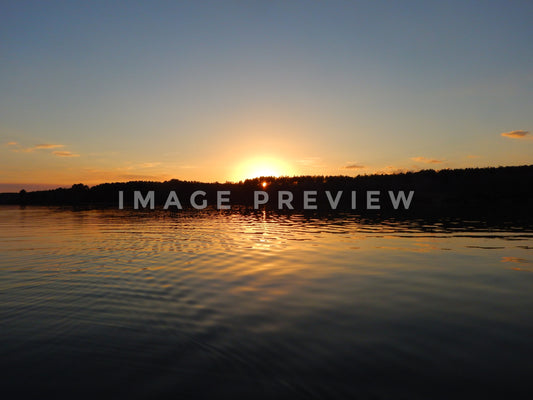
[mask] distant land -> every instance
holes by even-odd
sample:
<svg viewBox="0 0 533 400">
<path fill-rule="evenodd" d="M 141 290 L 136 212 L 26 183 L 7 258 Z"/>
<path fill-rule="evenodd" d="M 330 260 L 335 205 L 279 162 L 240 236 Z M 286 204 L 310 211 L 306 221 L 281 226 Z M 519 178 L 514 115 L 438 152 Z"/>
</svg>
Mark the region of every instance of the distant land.
<svg viewBox="0 0 533 400">
<path fill-rule="evenodd" d="M 210 205 L 216 205 L 217 191 L 231 191 L 231 208 L 249 208 L 253 206 L 254 191 L 265 191 L 272 200 L 263 206 L 268 209 L 278 210 L 276 200 L 278 191 L 290 191 L 293 195 L 294 211 L 302 210 L 304 191 L 316 191 L 316 203 L 319 211 L 331 212 L 331 198 L 342 190 L 336 211 L 345 211 L 362 214 L 381 214 L 400 213 L 410 215 L 439 216 L 465 216 L 490 217 L 494 216 L 518 218 L 531 218 L 533 205 L 533 165 L 520 166 L 434 170 L 426 170 L 389 175 L 325 176 L 265 177 L 250 179 L 236 183 L 207 183 L 174 179 L 165 182 L 139 181 L 105 183 L 90 187 L 80 183 L 71 187 L 27 192 L 23 190 L 17 193 L 0 193 L 0 204 L 23 205 L 37 205 L 85 207 L 119 207 L 119 191 L 123 192 L 124 208 L 132 208 L 134 191 L 140 191 L 143 195 L 154 190 L 156 208 L 162 209 L 170 192 L 175 191 L 183 208 L 190 208 L 189 196 L 199 190 L 206 192 L 205 198 Z M 409 209 L 394 209 L 388 197 L 388 192 L 415 191 Z M 381 192 L 380 210 L 367 210 L 365 205 L 367 191 Z M 357 204 L 354 210 L 351 195 L 354 190 L 357 194 Z M 330 193 L 329 200 L 326 192 Z"/>
</svg>

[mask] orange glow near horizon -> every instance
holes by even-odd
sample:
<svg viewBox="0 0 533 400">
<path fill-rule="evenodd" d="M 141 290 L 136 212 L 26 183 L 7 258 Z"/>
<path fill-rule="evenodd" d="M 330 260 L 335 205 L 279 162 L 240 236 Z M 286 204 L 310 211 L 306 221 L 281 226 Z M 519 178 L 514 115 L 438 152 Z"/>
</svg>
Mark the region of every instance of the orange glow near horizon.
<svg viewBox="0 0 533 400">
<path fill-rule="evenodd" d="M 246 161 L 237 166 L 235 170 L 234 177 L 234 181 L 263 177 L 277 177 L 290 175 L 294 175 L 295 171 L 286 163 L 278 159 L 264 157 L 266 158 L 254 158 Z M 262 186 L 266 187 L 266 182 L 263 182 Z"/>
</svg>

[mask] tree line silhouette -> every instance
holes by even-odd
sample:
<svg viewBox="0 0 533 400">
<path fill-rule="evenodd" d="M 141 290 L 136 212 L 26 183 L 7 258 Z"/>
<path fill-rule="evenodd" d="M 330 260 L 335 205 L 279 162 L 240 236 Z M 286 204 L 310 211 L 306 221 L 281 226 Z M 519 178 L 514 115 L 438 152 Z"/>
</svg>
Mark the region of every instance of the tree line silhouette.
<svg viewBox="0 0 533 400">
<path fill-rule="evenodd" d="M 319 176 L 265 177 L 250 179 L 236 183 L 206 183 L 195 181 L 171 180 L 162 182 L 148 181 L 138 181 L 105 183 L 90 187 L 80 183 L 68 188 L 27 192 L 23 190 L 17 193 L 0 193 L 0 204 L 37 205 L 56 205 L 82 207 L 118 207 L 118 193 L 123 190 L 125 207 L 132 207 L 134 191 L 140 191 L 144 195 L 149 191 L 154 191 L 156 206 L 162 208 L 170 191 L 175 191 L 184 208 L 190 207 L 189 200 L 191 194 L 198 190 L 204 191 L 209 205 L 216 205 L 217 191 L 231 191 L 230 206 L 253 207 L 253 192 L 259 190 L 267 192 L 271 200 L 263 207 L 277 210 L 277 191 L 290 191 L 294 197 L 292 204 L 295 210 L 302 210 L 304 191 L 317 191 L 316 202 L 318 211 L 332 211 L 325 192 L 329 191 L 333 196 L 339 191 L 343 191 L 337 210 L 359 213 L 400 213 L 412 215 L 454 216 L 459 215 L 502 215 L 530 217 L 533 204 L 533 165 L 522 166 L 432 170 L 426 170 L 388 175 L 382 174 L 350 176 Z M 388 191 L 415 192 L 409 209 L 394 210 L 388 198 Z M 366 210 L 366 191 L 381 191 L 380 210 Z M 351 191 L 357 192 L 357 208 L 352 210 Z M 267 183 L 266 187 L 262 186 L 263 181 Z"/>
</svg>

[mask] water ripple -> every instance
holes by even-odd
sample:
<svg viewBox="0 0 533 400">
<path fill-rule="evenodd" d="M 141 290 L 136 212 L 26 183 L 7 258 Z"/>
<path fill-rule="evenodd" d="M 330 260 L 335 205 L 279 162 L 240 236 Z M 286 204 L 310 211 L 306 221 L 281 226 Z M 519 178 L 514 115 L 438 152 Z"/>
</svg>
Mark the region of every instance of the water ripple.
<svg viewBox="0 0 533 400">
<path fill-rule="evenodd" d="M 353 215 L 298 215 L 257 212 L 185 211 L 181 213 L 54 209 L 1 207 L 0 212 L 0 357 L 5 380 L 11 389 L 21 389 L 28 380 L 44 394 L 71 393 L 94 395 L 103 391 L 135 398 L 182 395 L 189 399 L 239 395 L 269 398 L 395 398 L 398 392 L 414 398 L 450 398 L 450 382 L 467 382 L 488 392 L 504 388 L 510 393 L 523 389 L 532 371 L 529 356 L 533 349 L 529 339 L 533 326 L 528 310 L 533 308 L 533 279 L 532 268 L 533 228 L 513 223 L 492 226 L 483 221 L 366 219 Z"/>
</svg>

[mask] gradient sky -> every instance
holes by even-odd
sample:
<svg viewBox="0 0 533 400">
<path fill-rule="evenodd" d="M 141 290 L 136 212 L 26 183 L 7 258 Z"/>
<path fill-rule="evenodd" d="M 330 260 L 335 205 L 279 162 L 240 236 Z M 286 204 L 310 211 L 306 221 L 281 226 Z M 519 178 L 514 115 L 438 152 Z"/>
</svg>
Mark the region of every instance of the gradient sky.
<svg viewBox="0 0 533 400">
<path fill-rule="evenodd" d="M 260 173 L 350 175 L 420 169 L 533 164 L 533 156 L 533 34 L 533 1 L 405 1 L 399 2 L 237 1 L 190 2 L 78 1 L 2 1 L 0 15 L 0 191 L 63 186 L 81 182 L 91 185 L 106 181 L 182 179 L 208 181 L 240 180 Z"/>
</svg>

